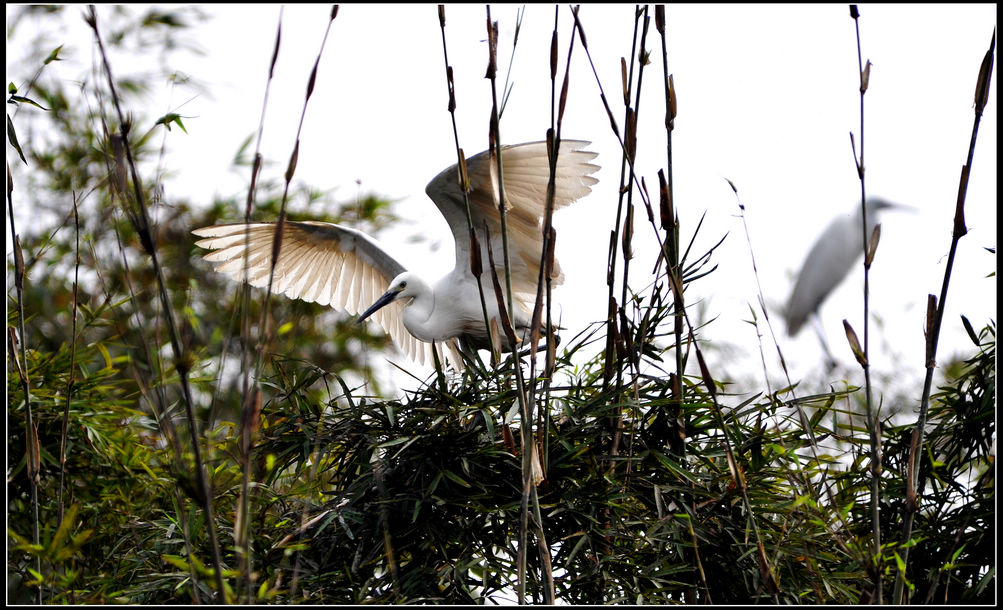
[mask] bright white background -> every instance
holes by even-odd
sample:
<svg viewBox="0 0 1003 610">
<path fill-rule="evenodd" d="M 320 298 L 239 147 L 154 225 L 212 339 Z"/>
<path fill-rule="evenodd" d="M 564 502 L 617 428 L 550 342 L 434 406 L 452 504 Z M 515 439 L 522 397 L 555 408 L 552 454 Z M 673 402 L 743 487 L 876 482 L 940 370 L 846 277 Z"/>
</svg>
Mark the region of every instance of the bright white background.
<svg viewBox="0 0 1003 610">
<path fill-rule="evenodd" d="M 707 216 L 693 253 L 700 253 L 728 233 L 714 257 L 719 270 L 687 289 L 693 320 L 717 319 L 700 333 L 717 377 L 734 378 L 741 392 L 763 388 L 756 333 L 747 322 L 758 294 L 737 201 L 724 178 L 734 181 L 743 202 L 760 281 L 775 329 L 794 377 L 817 384 L 844 377 L 857 384 L 862 378 L 843 337 L 843 317 L 862 333 L 862 270 L 857 268 L 821 309 L 828 339 L 843 367 L 826 377 L 817 340 L 810 328 L 788 339 L 779 312 L 811 242 L 835 215 L 852 213 L 860 194 L 848 133 L 860 140 L 856 37 L 846 4 L 802 6 L 667 6 L 668 67 L 674 78 L 679 107 L 673 139 L 675 199 L 684 239 L 689 239 L 702 213 Z M 939 294 L 950 240 L 958 177 L 970 142 L 975 79 L 995 26 L 995 5 L 860 6 L 863 59 L 873 62 L 865 112 L 867 192 L 913 207 L 916 212 L 886 214 L 882 219 L 882 239 L 871 275 L 871 345 L 874 370 L 914 389 L 923 373 L 923 327 L 927 293 Z M 307 113 L 295 178 L 347 200 L 369 191 L 396 199 L 401 226 L 377 236 L 397 258 L 434 280 L 452 267 L 451 235 L 424 191 L 425 183 L 455 160 L 444 73 L 441 36 L 435 5 L 346 6 L 334 20 Z M 213 17 L 188 35 L 201 43 L 206 55 L 172 63 L 210 88 L 197 98 L 179 91 L 154 99 L 184 116 L 188 135 L 174 129 L 168 141 L 166 195 L 206 201 L 239 192 L 248 178 L 230 167 L 236 148 L 258 125 L 280 8 L 268 5 L 206 6 Z M 563 138 L 591 140 L 601 168 L 593 195 L 556 216 L 557 250 L 567 281 L 557 295 L 567 336 L 606 316 L 606 249 L 616 210 L 621 157 L 583 48 L 575 41 Z M 996 81 L 994 77 L 976 151 L 965 213 L 970 233 L 962 240 L 952 278 L 938 360 L 972 352 L 958 316 L 965 314 L 977 329 L 996 317 Z M 327 25 L 329 6 L 287 6 L 282 14 L 282 44 L 269 99 L 262 147 L 270 177 L 280 180 L 293 144 L 307 80 Z M 555 13 L 554 6 L 527 6 L 512 69 L 513 91 L 500 128 L 503 143 L 543 140 L 550 121 L 549 48 Z M 490 102 L 484 5 L 446 6 L 449 61 L 454 68 L 460 144 L 470 155 L 486 148 Z M 620 57 L 629 57 L 634 20 L 632 5 L 582 5 L 580 16 L 598 75 L 622 132 Z M 661 50 L 652 10 L 646 48 L 652 51 L 640 107 L 638 170 L 657 202 L 657 170 L 666 166 Z M 632 285 L 639 290 L 648 284 L 656 246 L 642 209 L 638 209 Z M 499 89 L 508 69 L 518 5 L 492 6 L 491 17 L 499 22 Z M 561 76 L 572 24 L 568 7 L 558 8 Z M 780 379 L 776 353 L 767 335 L 765 348 L 771 379 Z M 91 61 L 85 41 L 77 59 Z M 426 235 L 427 242 L 408 243 L 414 233 Z"/>
</svg>

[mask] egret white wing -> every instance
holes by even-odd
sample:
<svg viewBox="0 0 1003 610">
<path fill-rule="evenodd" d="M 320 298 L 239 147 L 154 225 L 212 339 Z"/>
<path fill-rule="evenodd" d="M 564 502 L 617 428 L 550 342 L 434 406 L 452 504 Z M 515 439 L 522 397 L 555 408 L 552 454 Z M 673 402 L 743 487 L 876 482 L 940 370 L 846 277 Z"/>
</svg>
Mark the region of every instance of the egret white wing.
<svg viewBox="0 0 1003 610">
<path fill-rule="evenodd" d="M 542 231 L 550 169 L 547 142 L 541 142 L 502 146 L 502 168 L 506 201 L 506 225 L 509 243 L 512 288 L 517 300 L 527 304 L 536 292 L 543 241 Z M 487 264 L 486 248 L 489 244 L 500 276 L 504 262 L 498 206 L 497 165 L 491 151 L 486 151 L 466 160 L 469 188 L 467 194 L 472 222 L 482 246 L 482 263 Z M 556 211 L 587 195 L 598 181 L 593 175 L 600 167 L 589 162 L 598 155 L 584 149 L 590 142 L 567 140 L 561 142 L 556 169 L 554 207 Z M 427 185 L 426 192 L 449 223 L 456 245 L 456 269 L 469 270 L 469 234 L 462 190 L 459 185 L 457 165 L 453 165 L 442 172 Z M 564 278 L 560 266 L 555 259 L 552 278 L 552 284 L 560 284 Z M 490 232 L 490 245 L 482 232 L 486 223 Z"/>
<path fill-rule="evenodd" d="M 407 270 L 366 234 L 354 229 L 330 223 L 311 221 L 285 221 L 283 230 L 280 254 L 276 265 L 272 288 L 274 292 L 355 314 L 362 311 L 382 295 L 394 277 Z M 226 274 L 238 281 L 243 280 L 256 287 L 268 287 L 276 223 L 237 223 L 200 228 L 192 232 L 202 238 L 195 245 L 211 250 L 203 258 L 216 264 L 215 270 Z M 391 337 L 402 352 L 420 363 L 431 361 L 431 345 L 412 336 L 403 325 L 404 302 L 393 302 L 372 316 Z"/>
</svg>

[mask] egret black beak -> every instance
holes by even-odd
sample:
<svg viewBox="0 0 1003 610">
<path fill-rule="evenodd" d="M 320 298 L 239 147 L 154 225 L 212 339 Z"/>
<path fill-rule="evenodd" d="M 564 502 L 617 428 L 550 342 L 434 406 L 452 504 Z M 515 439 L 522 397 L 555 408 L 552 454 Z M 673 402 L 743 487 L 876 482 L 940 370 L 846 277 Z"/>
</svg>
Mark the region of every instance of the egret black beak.
<svg viewBox="0 0 1003 610">
<path fill-rule="evenodd" d="M 364 320 L 383 307 L 394 301 L 399 295 L 401 291 L 399 288 L 392 288 L 385 293 L 363 313 L 359 317 L 356 324 L 361 324 Z"/>
</svg>

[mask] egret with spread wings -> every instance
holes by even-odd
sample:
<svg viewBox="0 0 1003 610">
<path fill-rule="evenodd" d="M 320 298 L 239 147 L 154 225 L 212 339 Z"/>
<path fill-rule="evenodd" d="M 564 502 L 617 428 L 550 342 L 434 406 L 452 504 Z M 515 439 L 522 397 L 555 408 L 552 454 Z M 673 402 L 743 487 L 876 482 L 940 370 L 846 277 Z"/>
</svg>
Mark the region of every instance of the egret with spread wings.
<svg viewBox="0 0 1003 610">
<path fill-rule="evenodd" d="M 449 225 L 455 244 L 455 268 L 432 286 L 386 252 L 374 239 L 360 231 L 336 224 L 310 221 L 285 221 L 272 286 L 273 291 L 354 314 L 363 311 L 359 321 L 371 317 L 383 327 L 403 353 L 420 363 L 430 361 L 432 345 L 446 348 L 451 360 L 459 366 L 458 349 L 480 349 L 489 345 L 477 282 L 470 269 L 470 239 L 464 197 L 459 182 L 456 164 L 438 174 L 425 189 Z M 520 340 L 528 336 L 541 262 L 543 220 L 550 170 L 546 141 L 506 146 L 501 148 L 514 319 L 512 324 Z M 276 223 L 238 223 L 195 229 L 198 246 L 211 250 L 204 258 L 217 264 L 215 270 L 258 287 L 268 286 Z M 496 160 L 488 150 L 466 160 L 470 217 L 481 248 L 481 260 L 487 263 L 490 249 L 499 278 L 505 277 Z M 560 147 L 556 168 L 554 204 L 555 211 L 587 195 L 598 180 L 591 175 L 600 168 L 589 162 L 598 155 L 583 149 L 590 143 L 564 140 Z M 482 281 L 489 318 L 498 318 L 497 300 L 491 280 Z M 561 284 L 564 275 L 555 259 L 551 277 L 552 285 Z M 514 347 L 503 339 L 502 350 L 511 351 Z"/>
</svg>

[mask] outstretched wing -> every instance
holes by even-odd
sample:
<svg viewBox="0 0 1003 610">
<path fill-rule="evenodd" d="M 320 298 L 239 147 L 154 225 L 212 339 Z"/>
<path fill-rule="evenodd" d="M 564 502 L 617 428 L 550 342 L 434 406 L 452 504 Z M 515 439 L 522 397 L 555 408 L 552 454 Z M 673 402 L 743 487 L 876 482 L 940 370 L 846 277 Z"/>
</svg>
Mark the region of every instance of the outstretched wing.
<svg viewBox="0 0 1003 610">
<path fill-rule="evenodd" d="M 542 232 L 550 170 L 547 143 L 541 142 L 502 146 L 502 168 L 506 201 L 506 225 L 509 244 L 512 287 L 517 299 L 527 306 L 535 294 L 539 274 L 543 239 Z M 504 262 L 498 204 L 497 163 L 489 150 L 466 160 L 469 188 L 467 194 L 472 222 L 482 246 L 482 263 L 487 264 L 487 248 L 489 244 L 500 277 Z M 584 149 L 590 142 L 569 140 L 561 142 L 556 168 L 554 210 L 558 210 L 587 195 L 598 181 L 593 175 L 600 167 L 589 162 L 598 155 Z M 470 243 L 463 193 L 459 185 L 457 165 L 453 165 L 439 174 L 428 184 L 426 191 L 447 221 L 454 236 L 457 270 L 469 270 Z M 560 284 L 564 278 L 560 266 L 555 259 L 552 278 L 552 284 Z M 490 244 L 483 232 L 485 222 L 490 232 Z"/>
<path fill-rule="evenodd" d="M 353 314 L 362 311 L 382 295 L 394 277 L 407 269 L 364 233 L 338 224 L 310 221 L 285 221 L 282 235 L 281 248 L 272 283 L 273 292 L 335 308 Z M 243 280 L 256 287 L 267 287 L 271 270 L 272 248 L 277 223 L 237 223 L 200 228 L 192 232 L 202 238 L 195 245 L 212 250 L 203 257 L 216 264 L 215 269 L 238 281 Z M 420 363 L 431 361 L 431 346 L 412 336 L 403 325 L 404 302 L 395 302 L 376 312 L 373 317 L 392 338 L 401 351 Z"/>
</svg>

